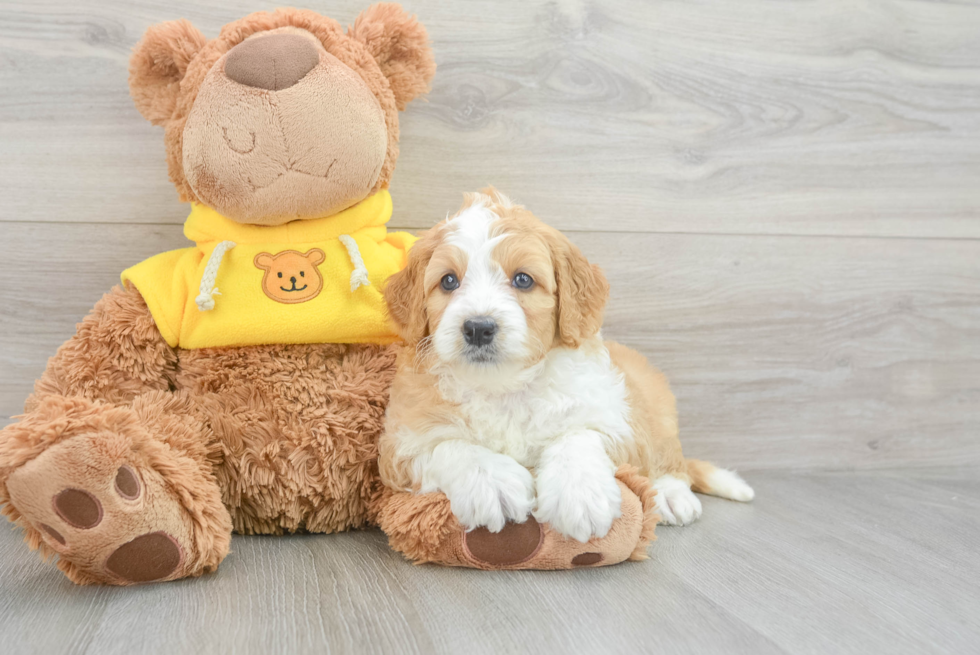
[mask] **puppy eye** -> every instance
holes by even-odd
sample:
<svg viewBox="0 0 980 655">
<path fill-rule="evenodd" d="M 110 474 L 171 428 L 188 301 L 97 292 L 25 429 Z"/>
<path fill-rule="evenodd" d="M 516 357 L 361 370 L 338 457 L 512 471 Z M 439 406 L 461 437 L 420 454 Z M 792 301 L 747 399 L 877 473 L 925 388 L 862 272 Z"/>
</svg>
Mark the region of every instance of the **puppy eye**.
<svg viewBox="0 0 980 655">
<path fill-rule="evenodd" d="M 523 290 L 529 289 L 533 286 L 534 282 L 530 275 L 522 272 L 515 275 L 513 279 L 513 285 L 517 288 Z"/>
<path fill-rule="evenodd" d="M 459 281 L 457 277 L 453 274 L 446 274 L 441 280 L 441 286 L 443 290 L 448 291 L 453 291 L 459 287 Z"/>
<path fill-rule="evenodd" d="M 280 278 L 284 277 L 283 276 L 282 272 L 278 272 L 278 277 Z"/>
</svg>

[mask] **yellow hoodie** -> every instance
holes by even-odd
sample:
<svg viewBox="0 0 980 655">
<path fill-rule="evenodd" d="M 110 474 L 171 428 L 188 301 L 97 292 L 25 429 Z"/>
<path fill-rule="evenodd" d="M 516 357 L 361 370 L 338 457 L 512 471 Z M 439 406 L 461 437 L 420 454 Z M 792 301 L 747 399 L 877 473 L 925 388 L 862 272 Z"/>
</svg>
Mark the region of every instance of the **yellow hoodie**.
<svg viewBox="0 0 980 655">
<path fill-rule="evenodd" d="M 159 254 L 122 272 L 122 282 L 133 284 L 145 300 L 162 335 L 171 347 L 191 348 L 310 343 L 392 343 L 397 337 L 387 317 L 381 287 L 388 277 L 406 266 L 408 250 L 416 238 L 406 233 L 387 233 L 386 224 L 393 212 L 389 192 L 382 191 L 335 215 L 319 219 L 294 221 L 280 226 L 268 227 L 239 224 L 202 205 L 194 204 L 183 231 L 197 246 Z"/>
</svg>

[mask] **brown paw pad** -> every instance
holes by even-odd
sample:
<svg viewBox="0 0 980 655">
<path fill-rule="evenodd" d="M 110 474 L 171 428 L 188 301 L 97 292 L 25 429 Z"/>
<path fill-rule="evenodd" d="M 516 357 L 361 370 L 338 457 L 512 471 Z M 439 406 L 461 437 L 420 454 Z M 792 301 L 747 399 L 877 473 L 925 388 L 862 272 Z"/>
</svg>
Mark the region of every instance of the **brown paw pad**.
<svg viewBox="0 0 980 655">
<path fill-rule="evenodd" d="M 40 524 L 40 528 L 52 539 L 58 543 L 63 546 L 66 545 L 66 541 L 64 537 L 56 530 L 50 526 L 46 524 Z"/>
<path fill-rule="evenodd" d="M 173 573 L 181 563 L 182 555 L 180 547 L 170 535 L 161 531 L 142 535 L 118 547 L 107 559 L 105 567 L 108 571 L 122 579 L 133 583 L 149 582 L 162 579 Z"/>
<path fill-rule="evenodd" d="M 55 512 L 71 526 L 81 529 L 92 529 L 101 522 L 103 515 L 103 510 L 100 502 L 90 493 L 80 489 L 70 488 L 62 491 L 55 496 L 52 502 Z"/>
<path fill-rule="evenodd" d="M 596 564 L 602 561 L 603 557 L 602 553 L 592 552 L 586 552 L 575 556 L 571 561 L 572 565 L 577 567 L 582 566 L 588 566 Z"/>
<path fill-rule="evenodd" d="M 118 469 L 115 480 L 115 488 L 117 493 L 122 497 L 128 500 L 134 500 L 139 497 L 141 488 L 139 479 L 134 471 L 128 466 L 124 465 Z"/>
<path fill-rule="evenodd" d="M 499 533 L 493 533 L 485 528 L 479 528 L 467 533 L 464 538 L 465 547 L 473 558 L 483 563 L 498 566 L 514 565 L 527 561 L 536 554 L 544 540 L 543 530 L 538 522 L 531 516 L 523 523 L 507 523 Z"/>
</svg>

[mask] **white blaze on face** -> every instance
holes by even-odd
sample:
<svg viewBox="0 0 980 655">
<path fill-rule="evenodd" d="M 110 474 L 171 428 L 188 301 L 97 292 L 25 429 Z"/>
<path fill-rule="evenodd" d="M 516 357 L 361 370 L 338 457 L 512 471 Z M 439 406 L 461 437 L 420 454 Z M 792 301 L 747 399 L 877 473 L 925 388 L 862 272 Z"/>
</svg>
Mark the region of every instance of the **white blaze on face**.
<svg viewBox="0 0 980 655">
<path fill-rule="evenodd" d="M 441 361 L 447 364 L 460 364 L 475 363 L 467 360 L 468 347 L 464 339 L 463 326 L 466 321 L 483 317 L 496 322 L 497 331 L 491 345 L 482 349 L 492 358 L 484 364 L 501 365 L 526 357 L 527 321 L 507 274 L 493 258 L 493 250 L 507 235 L 494 233 L 493 227 L 498 216 L 484 205 L 476 204 L 464 210 L 450 221 L 451 231 L 447 234 L 446 243 L 462 250 L 467 260 L 466 273 L 461 273 L 460 286 L 455 290 L 433 336 L 434 348 Z"/>
</svg>

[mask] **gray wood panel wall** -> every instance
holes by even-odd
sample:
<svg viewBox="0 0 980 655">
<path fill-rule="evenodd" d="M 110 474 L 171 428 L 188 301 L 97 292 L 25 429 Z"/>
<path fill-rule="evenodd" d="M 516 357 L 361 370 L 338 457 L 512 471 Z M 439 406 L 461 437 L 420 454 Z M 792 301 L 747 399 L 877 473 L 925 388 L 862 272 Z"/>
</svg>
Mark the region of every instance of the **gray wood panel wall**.
<svg viewBox="0 0 980 655">
<path fill-rule="evenodd" d="M 402 118 L 402 153 L 392 186 L 396 227 L 426 228 L 458 207 L 462 192 L 492 183 L 570 235 L 613 281 L 606 334 L 640 349 L 671 376 L 678 396 L 687 453 L 741 468 L 877 468 L 979 464 L 980 424 L 980 4 L 966 2 L 839 0 L 796 2 L 770 0 L 651 2 L 405 0 L 429 28 L 440 69 L 428 100 L 412 104 Z M 180 226 L 187 212 L 167 179 L 161 132 L 140 118 L 128 96 L 126 67 L 130 50 L 149 24 L 185 16 L 211 37 L 226 23 L 271 4 L 253 1 L 131 3 L 118 0 L 3 0 L 0 27 L 0 422 L 16 415 L 46 360 L 125 267 L 158 251 L 184 246 Z M 306 5 L 349 24 L 366 2 L 312 0 Z"/>
</svg>

